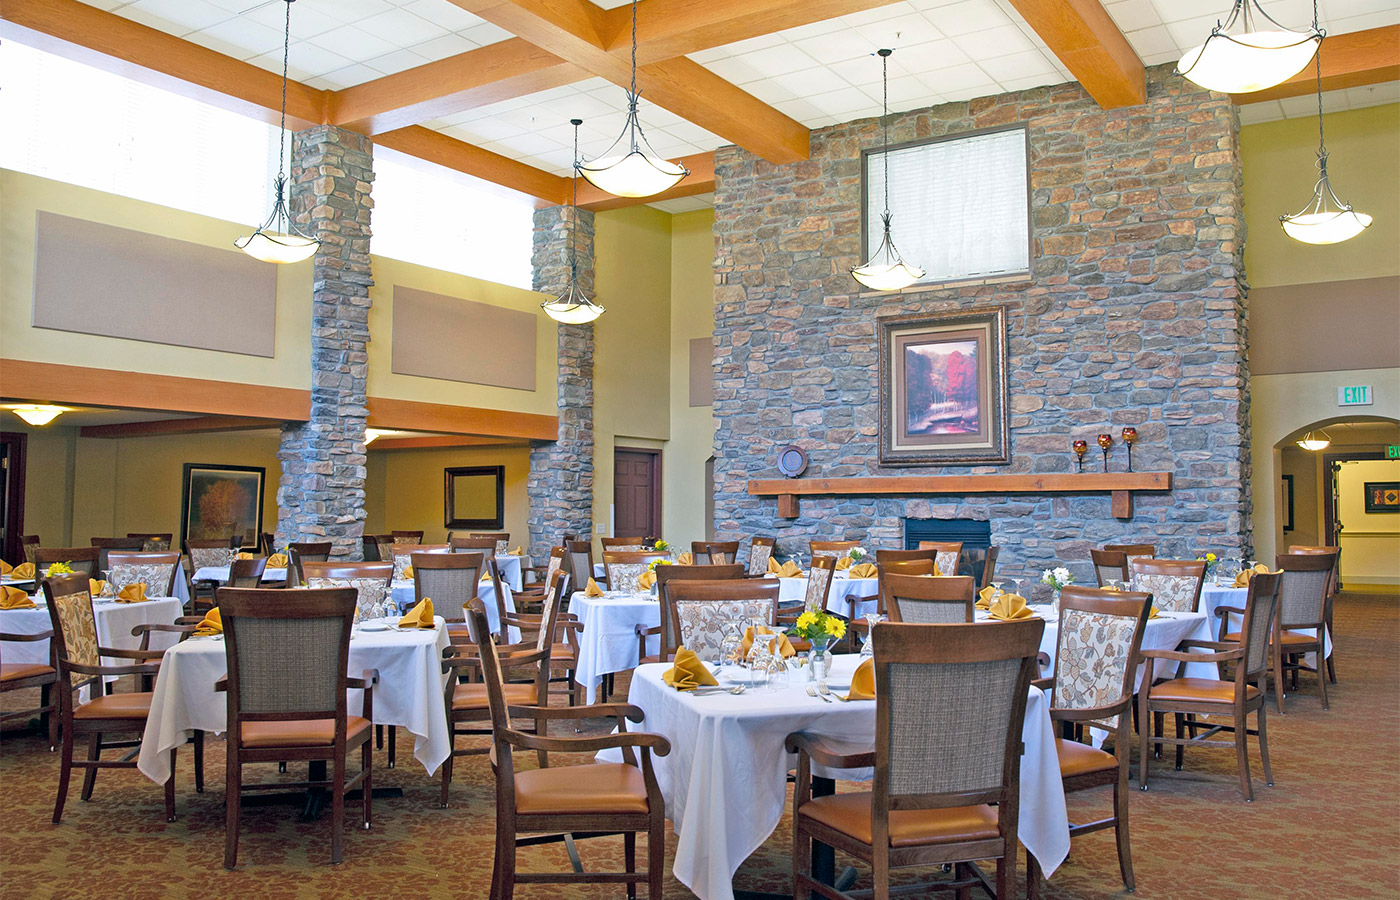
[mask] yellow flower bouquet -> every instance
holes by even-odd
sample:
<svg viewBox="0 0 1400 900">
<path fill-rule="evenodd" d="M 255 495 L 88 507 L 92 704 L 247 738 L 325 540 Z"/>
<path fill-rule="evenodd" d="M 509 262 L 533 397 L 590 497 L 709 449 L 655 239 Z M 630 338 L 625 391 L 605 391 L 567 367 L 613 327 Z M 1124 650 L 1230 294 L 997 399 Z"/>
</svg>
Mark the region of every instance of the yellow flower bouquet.
<svg viewBox="0 0 1400 900">
<path fill-rule="evenodd" d="M 808 610 L 801 614 L 789 634 L 816 646 L 820 643 L 825 646 L 844 637 L 846 630 L 846 623 L 843 619 L 822 611 Z"/>
</svg>

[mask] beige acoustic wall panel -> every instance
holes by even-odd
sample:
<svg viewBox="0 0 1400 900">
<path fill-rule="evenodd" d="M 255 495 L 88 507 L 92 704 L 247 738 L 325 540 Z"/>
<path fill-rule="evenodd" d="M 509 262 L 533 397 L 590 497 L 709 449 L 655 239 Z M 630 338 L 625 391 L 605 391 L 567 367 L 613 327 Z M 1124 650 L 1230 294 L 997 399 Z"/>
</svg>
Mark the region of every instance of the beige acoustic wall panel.
<svg viewBox="0 0 1400 900">
<path fill-rule="evenodd" d="M 393 295 L 392 345 L 392 373 L 531 391 L 536 390 L 536 315 L 395 284 Z"/>
<path fill-rule="evenodd" d="M 39 210 L 37 214 L 33 314 L 34 327 L 273 358 L 275 354 L 277 266 L 256 261 L 233 249 L 226 250 Z"/>
<path fill-rule="evenodd" d="M 692 338 L 689 342 L 689 407 L 712 406 L 714 401 L 713 374 L 714 341 L 712 337 Z"/>
</svg>

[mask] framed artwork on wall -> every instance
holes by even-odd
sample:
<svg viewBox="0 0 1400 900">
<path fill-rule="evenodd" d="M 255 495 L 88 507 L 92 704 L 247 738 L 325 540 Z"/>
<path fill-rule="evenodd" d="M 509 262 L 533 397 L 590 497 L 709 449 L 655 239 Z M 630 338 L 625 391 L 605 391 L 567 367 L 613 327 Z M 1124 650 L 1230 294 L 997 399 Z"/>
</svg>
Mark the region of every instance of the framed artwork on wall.
<svg viewBox="0 0 1400 900">
<path fill-rule="evenodd" d="M 257 547 L 262 526 L 265 467 L 185 463 L 183 468 L 182 493 L 181 541 L 224 539 L 236 534 L 244 547 Z"/>
<path fill-rule="evenodd" d="M 446 467 L 444 487 L 444 526 L 449 529 L 462 528 L 502 529 L 504 525 L 504 466 Z"/>
<path fill-rule="evenodd" d="M 1293 531 L 1295 527 L 1294 514 L 1294 475 L 1284 473 L 1281 477 L 1283 481 L 1283 532 Z"/>
<path fill-rule="evenodd" d="M 1400 513 L 1400 482 L 1364 482 L 1365 513 Z"/>
<path fill-rule="evenodd" d="M 991 309 L 940 313 L 921 313 L 876 319 L 880 344 L 880 463 L 887 466 L 963 465 L 1002 464 L 1009 463 L 1006 325 L 1006 307 L 998 306 Z"/>
</svg>

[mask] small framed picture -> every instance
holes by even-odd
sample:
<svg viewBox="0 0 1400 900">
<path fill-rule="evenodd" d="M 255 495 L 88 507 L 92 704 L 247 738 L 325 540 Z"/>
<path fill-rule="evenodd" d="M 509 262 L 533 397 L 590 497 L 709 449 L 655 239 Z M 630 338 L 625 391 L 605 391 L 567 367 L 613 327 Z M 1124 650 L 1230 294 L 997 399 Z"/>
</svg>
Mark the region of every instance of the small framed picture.
<svg viewBox="0 0 1400 900">
<path fill-rule="evenodd" d="M 1400 482 L 1364 482 L 1365 513 L 1400 513 Z"/>
</svg>

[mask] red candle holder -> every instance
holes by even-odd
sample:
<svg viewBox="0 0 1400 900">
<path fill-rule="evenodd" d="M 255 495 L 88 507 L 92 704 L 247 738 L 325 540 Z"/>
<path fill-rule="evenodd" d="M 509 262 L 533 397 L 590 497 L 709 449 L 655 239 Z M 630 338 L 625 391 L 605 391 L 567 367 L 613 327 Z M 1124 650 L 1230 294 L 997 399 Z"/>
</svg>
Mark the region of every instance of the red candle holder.
<svg viewBox="0 0 1400 900">
<path fill-rule="evenodd" d="M 1076 454 L 1077 462 L 1077 472 L 1082 473 L 1083 462 L 1083 458 L 1088 449 L 1087 441 L 1081 440 L 1074 440 L 1072 443 L 1072 451 Z"/>
<path fill-rule="evenodd" d="M 1121 434 L 1121 438 L 1127 449 L 1127 470 L 1132 473 L 1132 451 L 1133 445 L 1138 441 L 1138 433 L 1134 427 L 1129 426 L 1122 429 Z"/>
<path fill-rule="evenodd" d="M 1097 442 L 1103 453 L 1103 472 L 1108 473 L 1108 458 L 1109 452 L 1114 442 L 1112 435 L 1108 433 L 1102 433 L 1097 436 Z"/>
</svg>

